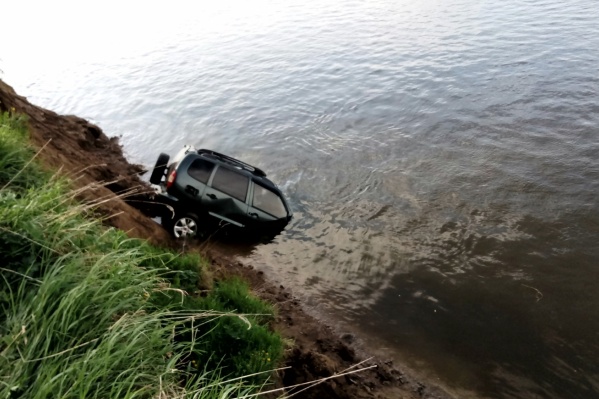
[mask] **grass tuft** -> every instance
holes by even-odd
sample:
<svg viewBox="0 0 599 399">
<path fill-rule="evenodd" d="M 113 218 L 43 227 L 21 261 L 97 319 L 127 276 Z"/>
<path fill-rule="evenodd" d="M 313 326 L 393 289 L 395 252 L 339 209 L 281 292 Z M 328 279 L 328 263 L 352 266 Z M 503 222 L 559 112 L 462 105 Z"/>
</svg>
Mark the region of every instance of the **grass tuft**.
<svg viewBox="0 0 599 399">
<path fill-rule="evenodd" d="M 48 397 L 97 398 L 117 397 L 122 398 L 176 397 L 223 398 L 245 395 L 256 391 L 268 381 L 269 373 L 282 358 L 282 339 L 266 325 L 274 313 L 272 307 L 252 296 L 246 284 L 238 280 L 212 282 L 206 261 L 194 254 L 180 255 L 152 247 L 143 241 L 129 238 L 121 231 L 104 227 L 88 213 L 94 205 L 77 203 L 68 182 L 44 171 L 32 160 L 35 154 L 27 145 L 27 132 L 24 118 L 0 114 L 0 287 L 0 398 L 44 398 Z"/>
</svg>

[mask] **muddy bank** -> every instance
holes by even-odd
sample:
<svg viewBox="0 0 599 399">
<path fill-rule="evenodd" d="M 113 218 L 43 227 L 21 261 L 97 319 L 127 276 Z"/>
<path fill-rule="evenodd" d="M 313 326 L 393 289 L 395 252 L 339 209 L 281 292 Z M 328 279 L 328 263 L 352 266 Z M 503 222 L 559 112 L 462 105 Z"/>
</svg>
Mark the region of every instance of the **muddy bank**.
<svg viewBox="0 0 599 399">
<path fill-rule="evenodd" d="M 279 373 L 276 383 L 276 387 L 287 387 L 324 378 L 328 380 L 296 395 L 297 398 L 447 398 L 446 394 L 434 386 L 406 375 L 401 369 L 373 358 L 361 364 L 359 368 L 373 367 L 359 373 L 329 378 L 349 370 L 367 356 L 357 348 L 351 335 L 340 336 L 331 328 L 303 311 L 301 304 L 285 287 L 272 284 L 263 273 L 251 267 L 245 267 L 217 249 L 205 252 L 212 262 L 218 276 L 241 275 L 249 281 L 257 295 L 275 304 L 278 309 L 278 316 L 273 327 L 294 343 L 287 353 L 284 366 L 291 367 Z M 69 115 L 63 116 L 29 103 L 26 98 L 17 95 L 11 87 L 0 80 L 0 111 L 18 112 L 28 116 L 32 143 L 40 149 L 39 158 L 47 165 L 71 177 L 77 186 L 92 188 L 81 192 L 81 199 L 85 201 L 100 202 L 99 211 L 105 218 L 106 223 L 127 232 L 130 236 L 147 240 L 154 244 L 179 249 L 181 244 L 176 242 L 157 224 L 146 215 L 149 211 L 152 191 L 150 186 L 140 178 L 145 168 L 128 163 L 116 138 L 108 138 L 99 127 L 81 118 Z"/>
</svg>

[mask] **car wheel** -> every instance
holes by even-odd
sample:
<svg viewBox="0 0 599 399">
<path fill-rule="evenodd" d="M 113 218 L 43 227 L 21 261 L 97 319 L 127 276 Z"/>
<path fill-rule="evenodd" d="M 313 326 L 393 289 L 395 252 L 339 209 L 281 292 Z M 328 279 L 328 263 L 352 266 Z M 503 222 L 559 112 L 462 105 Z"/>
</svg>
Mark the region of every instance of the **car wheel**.
<svg viewBox="0 0 599 399">
<path fill-rule="evenodd" d="M 153 184 L 160 184 L 161 181 L 165 173 L 166 168 L 170 158 L 168 154 L 161 153 L 158 158 L 154 167 L 149 181 Z"/>
<path fill-rule="evenodd" d="M 177 215 L 172 221 L 170 226 L 170 230 L 174 237 L 178 239 L 183 238 L 189 238 L 197 236 L 199 231 L 199 220 L 197 216 L 192 214 L 187 214 L 183 215 Z"/>
</svg>

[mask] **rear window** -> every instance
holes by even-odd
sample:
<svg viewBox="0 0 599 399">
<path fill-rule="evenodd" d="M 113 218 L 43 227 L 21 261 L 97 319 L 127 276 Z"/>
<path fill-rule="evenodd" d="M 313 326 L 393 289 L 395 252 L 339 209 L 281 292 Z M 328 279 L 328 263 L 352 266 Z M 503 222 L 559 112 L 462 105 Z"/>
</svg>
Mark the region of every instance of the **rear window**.
<svg viewBox="0 0 599 399">
<path fill-rule="evenodd" d="M 205 184 L 207 183 L 214 167 L 214 164 L 208 161 L 201 159 L 195 159 L 191 164 L 188 169 L 188 174 L 193 178 Z"/>
<path fill-rule="evenodd" d="M 245 200 L 249 183 L 249 178 L 234 171 L 223 167 L 219 167 L 214 176 L 212 183 L 212 187 L 237 199 L 245 202 Z"/>
<path fill-rule="evenodd" d="M 255 183 L 254 188 L 254 193 L 252 202 L 252 206 L 270 214 L 278 218 L 283 218 L 287 216 L 287 212 L 285 207 L 281 199 L 278 195 L 264 187 L 263 187 Z"/>
</svg>

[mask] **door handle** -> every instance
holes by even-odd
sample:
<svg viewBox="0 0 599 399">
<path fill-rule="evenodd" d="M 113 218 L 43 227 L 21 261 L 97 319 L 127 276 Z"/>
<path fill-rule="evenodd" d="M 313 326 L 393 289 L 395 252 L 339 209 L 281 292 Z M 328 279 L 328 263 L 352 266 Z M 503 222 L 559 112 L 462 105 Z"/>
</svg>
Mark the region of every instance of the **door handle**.
<svg viewBox="0 0 599 399">
<path fill-rule="evenodd" d="M 199 192 L 198 189 L 194 188 L 193 186 L 187 185 L 185 189 L 185 191 L 194 196 L 196 196 L 198 193 Z"/>
<path fill-rule="evenodd" d="M 253 217 L 258 218 L 258 214 L 254 212 L 250 212 L 249 215 Z"/>
<path fill-rule="evenodd" d="M 214 200 L 217 199 L 216 195 L 211 193 L 210 193 L 206 195 L 208 196 L 208 197 Z"/>
</svg>

